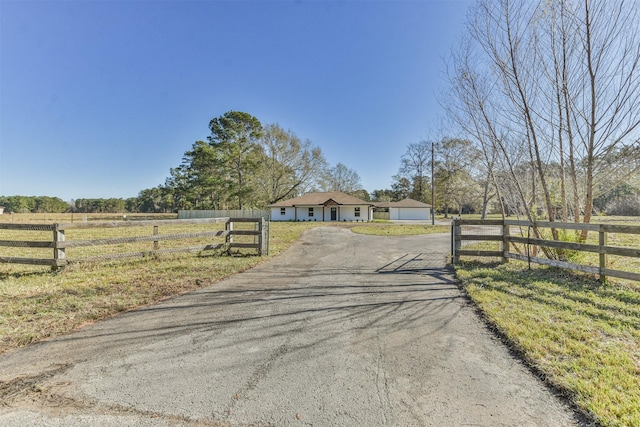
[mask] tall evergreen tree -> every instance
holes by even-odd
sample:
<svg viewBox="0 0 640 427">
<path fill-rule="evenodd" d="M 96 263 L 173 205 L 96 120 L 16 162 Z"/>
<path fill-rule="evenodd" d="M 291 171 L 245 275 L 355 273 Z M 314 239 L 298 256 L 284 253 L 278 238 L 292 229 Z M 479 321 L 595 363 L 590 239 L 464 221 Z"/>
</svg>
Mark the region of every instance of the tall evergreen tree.
<svg viewBox="0 0 640 427">
<path fill-rule="evenodd" d="M 209 124 L 211 134 L 208 138 L 210 146 L 215 150 L 214 159 L 214 165 L 217 169 L 218 178 L 224 181 L 226 189 L 231 196 L 237 198 L 237 208 L 244 209 L 244 200 L 253 192 L 251 177 L 255 172 L 258 166 L 261 152 L 259 141 L 263 131 L 260 121 L 255 117 L 245 112 L 229 111 L 222 116 L 212 119 Z"/>
</svg>

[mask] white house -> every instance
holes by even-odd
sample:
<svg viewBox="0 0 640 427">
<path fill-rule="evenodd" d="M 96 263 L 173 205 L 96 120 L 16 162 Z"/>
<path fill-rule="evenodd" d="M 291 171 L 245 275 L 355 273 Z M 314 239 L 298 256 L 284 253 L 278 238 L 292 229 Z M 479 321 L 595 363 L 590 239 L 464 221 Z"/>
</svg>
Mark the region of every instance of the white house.
<svg viewBox="0 0 640 427">
<path fill-rule="evenodd" d="M 373 218 L 373 204 L 342 192 L 311 192 L 298 197 L 283 201 L 278 202 L 269 206 L 271 210 L 271 221 L 371 221 Z"/>
<path fill-rule="evenodd" d="M 390 220 L 417 220 L 426 221 L 430 220 L 431 209 L 431 205 L 427 204 L 408 198 L 397 202 L 386 202 L 376 203 L 376 208 L 388 210 Z"/>
</svg>

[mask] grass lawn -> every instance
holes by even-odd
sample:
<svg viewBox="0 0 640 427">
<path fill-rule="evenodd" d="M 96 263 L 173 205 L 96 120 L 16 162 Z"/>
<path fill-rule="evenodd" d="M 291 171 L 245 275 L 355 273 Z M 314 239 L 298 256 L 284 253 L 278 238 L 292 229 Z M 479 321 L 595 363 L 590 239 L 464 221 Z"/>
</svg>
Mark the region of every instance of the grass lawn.
<svg viewBox="0 0 640 427">
<path fill-rule="evenodd" d="M 456 267 L 456 274 L 466 292 L 489 322 L 523 358 L 528 364 L 550 383 L 562 390 L 581 409 L 604 426 L 640 426 L 640 283 L 613 279 L 602 285 L 595 276 L 532 264 L 530 271 L 525 262 L 511 261 L 506 264 L 463 260 Z M 632 248 L 640 247 L 640 236 L 610 233 L 609 244 Z M 640 260 L 632 258 L 610 257 L 608 267 L 638 272 L 640 268 Z M 575 252 L 573 261 L 583 264 L 597 265 L 598 254 Z M 599 218 L 597 222 L 638 225 L 628 218 Z M 597 235 L 591 232 L 587 243 L 597 244 Z"/>
<path fill-rule="evenodd" d="M 601 424 L 607 426 L 640 426 L 640 282 L 610 279 L 608 284 L 601 284 L 595 276 L 532 264 L 531 271 L 525 262 L 512 261 L 502 264 L 468 259 L 456 267 L 456 274 L 466 292 L 487 320 L 539 375 L 562 391 L 580 408 Z M 609 268 L 640 272 L 640 259 L 609 256 Z M 609 245 L 633 248 L 640 248 L 640 236 L 609 233 Z M 636 219 L 628 217 L 597 217 L 593 222 L 626 225 L 640 225 Z M 575 252 L 573 262 L 598 266 L 598 253 Z M 597 244 L 597 233 L 589 233 L 588 243 Z"/>
<path fill-rule="evenodd" d="M 351 227 L 352 231 L 359 234 L 399 236 L 406 235 L 449 233 L 451 229 L 450 226 L 432 225 L 414 225 L 405 223 L 401 224 L 374 222 Z"/>
<path fill-rule="evenodd" d="M 595 277 L 573 273 L 562 270 L 537 266 L 528 271 L 526 263 L 491 264 L 464 261 L 455 271 L 467 292 L 488 320 L 541 376 L 561 390 L 577 405 L 606 426 L 640 426 L 640 284 L 634 282 L 601 285 Z"/>
</svg>

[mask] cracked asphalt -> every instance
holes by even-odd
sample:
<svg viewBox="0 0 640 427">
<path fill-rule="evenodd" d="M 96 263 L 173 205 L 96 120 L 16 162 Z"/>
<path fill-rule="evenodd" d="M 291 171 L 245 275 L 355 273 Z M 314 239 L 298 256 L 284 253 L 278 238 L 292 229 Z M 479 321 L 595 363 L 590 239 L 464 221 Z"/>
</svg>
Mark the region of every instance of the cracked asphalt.
<svg viewBox="0 0 640 427">
<path fill-rule="evenodd" d="M 390 237 L 358 235 L 341 228 L 321 227 L 310 230 L 285 253 L 250 270 L 203 289 L 97 323 L 61 338 L 29 346 L 0 356 L 0 426 L 406 426 L 580 426 L 580 418 L 522 365 L 486 327 L 462 294 L 445 264 L 449 246 L 449 235 Z"/>
</svg>

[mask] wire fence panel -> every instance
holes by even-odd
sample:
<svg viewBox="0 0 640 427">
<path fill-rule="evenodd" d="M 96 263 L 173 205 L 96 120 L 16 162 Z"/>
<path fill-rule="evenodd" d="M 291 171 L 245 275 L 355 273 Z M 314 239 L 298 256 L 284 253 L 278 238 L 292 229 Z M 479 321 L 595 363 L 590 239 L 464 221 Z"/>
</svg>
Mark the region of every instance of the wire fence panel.
<svg viewBox="0 0 640 427">
<path fill-rule="evenodd" d="M 640 281 L 640 226 L 626 226 L 548 222 L 537 222 L 506 220 L 467 220 L 455 219 L 452 224 L 452 258 L 454 263 L 459 262 L 461 256 L 469 257 L 501 257 L 505 263 L 511 259 L 580 271 L 599 275 L 601 281 L 605 282 L 607 276 Z"/>
<path fill-rule="evenodd" d="M 462 247 L 473 247 L 478 249 L 491 250 L 499 250 L 502 239 L 502 225 L 461 225 L 462 239 Z M 496 240 L 492 240 L 490 236 L 495 236 Z"/>
<path fill-rule="evenodd" d="M 47 265 L 57 268 L 73 262 L 106 261 L 142 257 L 151 257 L 182 252 L 224 251 L 228 252 L 240 249 L 255 249 L 259 255 L 268 254 L 267 222 L 262 218 L 211 218 L 205 219 L 142 221 L 129 221 L 94 223 L 44 224 L 3 224 L 0 245 L 0 263 L 13 264 Z"/>
</svg>

